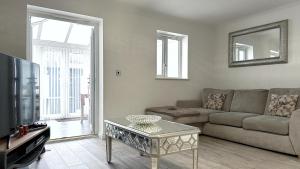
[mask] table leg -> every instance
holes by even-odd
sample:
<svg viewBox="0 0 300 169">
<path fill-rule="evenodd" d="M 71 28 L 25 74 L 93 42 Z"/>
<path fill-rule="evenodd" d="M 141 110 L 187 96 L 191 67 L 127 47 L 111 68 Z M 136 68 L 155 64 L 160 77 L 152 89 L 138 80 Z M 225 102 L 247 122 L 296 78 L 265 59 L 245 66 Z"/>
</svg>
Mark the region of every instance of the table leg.
<svg viewBox="0 0 300 169">
<path fill-rule="evenodd" d="M 193 169 L 198 169 L 198 149 L 193 149 Z"/>
<path fill-rule="evenodd" d="M 151 157 L 151 169 L 159 169 L 159 158 L 157 157 Z"/>
<path fill-rule="evenodd" d="M 106 136 L 106 152 L 107 162 L 110 163 L 111 162 L 112 150 L 112 138 L 108 136 Z"/>
</svg>

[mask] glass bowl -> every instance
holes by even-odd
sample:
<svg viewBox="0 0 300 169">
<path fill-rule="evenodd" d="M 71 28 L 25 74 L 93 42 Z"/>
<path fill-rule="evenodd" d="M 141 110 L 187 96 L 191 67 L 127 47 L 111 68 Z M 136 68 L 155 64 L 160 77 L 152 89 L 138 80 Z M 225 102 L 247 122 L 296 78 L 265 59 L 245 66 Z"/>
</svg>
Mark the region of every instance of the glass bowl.
<svg viewBox="0 0 300 169">
<path fill-rule="evenodd" d="M 162 119 L 161 118 L 160 116 L 150 115 L 128 115 L 126 118 L 128 121 L 134 124 L 149 124 L 157 122 Z"/>
</svg>

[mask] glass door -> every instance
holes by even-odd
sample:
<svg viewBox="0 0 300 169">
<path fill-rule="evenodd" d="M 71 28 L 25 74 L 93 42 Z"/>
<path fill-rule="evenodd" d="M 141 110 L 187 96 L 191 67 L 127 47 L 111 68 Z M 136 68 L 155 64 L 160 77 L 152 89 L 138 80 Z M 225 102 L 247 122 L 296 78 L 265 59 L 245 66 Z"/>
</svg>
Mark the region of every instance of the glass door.
<svg viewBox="0 0 300 169">
<path fill-rule="evenodd" d="M 91 88 L 92 84 L 91 77 L 95 73 L 91 72 L 95 69 L 91 66 L 92 56 L 93 58 L 92 50 L 93 34 L 94 28 L 93 26 L 81 24 L 73 22 L 68 22 L 64 20 L 55 19 L 37 16 L 30 16 L 31 32 L 31 43 L 32 41 L 31 55 L 32 61 L 40 65 L 40 76 L 41 82 L 40 86 L 41 114 L 40 113 L 41 120 L 46 121 L 52 128 L 53 133 L 51 138 L 57 138 L 91 134 L 94 130 L 90 128 L 92 124 L 91 99 Z"/>
</svg>

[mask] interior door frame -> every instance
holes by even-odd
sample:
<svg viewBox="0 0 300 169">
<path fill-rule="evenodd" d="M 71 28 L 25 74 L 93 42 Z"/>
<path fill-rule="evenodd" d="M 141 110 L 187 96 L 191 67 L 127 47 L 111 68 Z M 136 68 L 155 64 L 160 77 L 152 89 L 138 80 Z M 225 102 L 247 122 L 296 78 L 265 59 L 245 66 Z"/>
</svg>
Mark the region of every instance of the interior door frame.
<svg viewBox="0 0 300 169">
<path fill-rule="evenodd" d="M 52 19 L 64 21 L 81 24 L 93 26 L 94 27 L 93 32 L 93 37 L 91 47 L 91 82 L 91 106 L 92 124 L 92 134 L 97 134 L 102 137 L 103 129 L 103 18 L 94 17 L 78 14 L 57 10 L 41 7 L 31 5 L 27 5 L 27 35 L 26 56 L 27 60 L 32 60 L 32 33 L 30 17 L 34 16 Z"/>
</svg>

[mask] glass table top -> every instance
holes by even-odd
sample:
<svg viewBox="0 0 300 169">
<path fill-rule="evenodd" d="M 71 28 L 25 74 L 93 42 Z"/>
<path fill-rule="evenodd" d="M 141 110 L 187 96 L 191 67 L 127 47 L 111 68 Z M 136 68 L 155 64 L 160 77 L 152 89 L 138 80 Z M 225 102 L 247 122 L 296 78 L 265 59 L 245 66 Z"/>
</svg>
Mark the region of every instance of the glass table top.
<svg viewBox="0 0 300 169">
<path fill-rule="evenodd" d="M 200 132 L 199 128 L 191 126 L 173 122 L 168 121 L 164 120 L 161 120 L 155 123 L 151 124 L 145 124 L 141 125 L 133 124 L 124 118 L 112 118 L 104 121 L 107 123 L 109 123 L 123 128 L 147 135 L 152 136 L 160 136 L 168 134 L 177 133 L 183 132 L 182 133 L 186 132 L 190 133 L 193 132 L 195 133 Z"/>
</svg>

